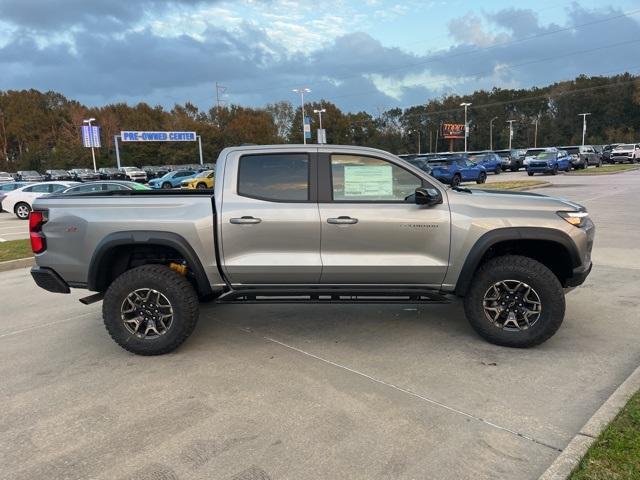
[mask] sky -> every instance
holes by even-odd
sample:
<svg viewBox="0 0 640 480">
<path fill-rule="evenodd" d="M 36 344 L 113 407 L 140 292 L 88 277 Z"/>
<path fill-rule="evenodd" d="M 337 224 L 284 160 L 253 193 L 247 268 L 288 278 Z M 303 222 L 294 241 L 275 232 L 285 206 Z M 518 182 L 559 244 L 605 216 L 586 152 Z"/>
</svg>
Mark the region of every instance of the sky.
<svg viewBox="0 0 640 480">
<path fill-rule="evenodd" d="M 220 97 L 223 102 L 260 107 L 281 100 L 300 102 L 292 88 L 305 86 L 312 91 L 305 98 L 311 101 L 330 100 L 346 111 L 379 112 L 390 108 L 416 105 L 448 93 L 465 94 L 482 88 L 529 88 L 585 75 L 610 75 L 623 72 L 640 73 L 640 0 L 528 1 L 486 0 L 479 2 L 460 0 L 345 0 L 306 2 L 283 0 L 0 0 L 0 90 L 36 88 L 43 91 L 54 90 L 90 106 L 121 102 L 171 106 L 189 101 L 206 110 L 216 103 L 216 82 L 226 88 Z"/>
</svg>

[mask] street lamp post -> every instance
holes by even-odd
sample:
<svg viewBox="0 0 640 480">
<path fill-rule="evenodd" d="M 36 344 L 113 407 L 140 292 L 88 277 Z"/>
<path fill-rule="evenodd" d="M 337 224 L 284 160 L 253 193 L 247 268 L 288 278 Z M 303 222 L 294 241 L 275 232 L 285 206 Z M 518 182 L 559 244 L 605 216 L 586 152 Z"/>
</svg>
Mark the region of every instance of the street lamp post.
<svg viewBox="0 0 640 480">
<path fill-rule="evenodd" d="M 473 104 L 466 102 L 464 102 L 459 105 L 463 107 L 464 107 L 464 148 L 465 154 L 467 151 L 468 133 L 469 127 L 468 129 L 467 112 L 468 107 L 472 105 Z"/>
<path fill-rule="evenodd" d="M 326 109 L 324 108 L 320 108 L 322 109 L 314 109 L 313 112 L 319 115 L 319 131 L 323 131 L 322 122 L 322 114 L 326 112 Z M 322 139 L 323 141 L 321 142 L 321 139 L 318 136 L 318 143 L 321 144 L 319 143 L 325 143 L 324 139 Z"/>
<path fill-rule="evenodd" d="M 98 171 L 97 170 L 96 160 L 94 148 L 93 144 L 92 127 L 91 123 L 95 121 L 96 119 L 92 117 L 93 118 L 83 120 L 83 123 L 87 124 L 89 128 L 89 132 L 88 132 L 90 140 L 91 146 L 91 151 L 92 155 L 94 172 Z"/>
<path fill-rule="evenodd" d="M 489 150 L 493 150 L 493 144 L 492 140 L 493 134 L 493 122 L 499 117 L 495 116 L 497 117 L 493 117 L 490 121 L 490 146 Z"/>
<path fill-rule="evenodd" d="M 583 123 L 582 142 L 582 146 L 586 145 L 585 144 L 585 139 L 587 127 L 586 117 L 589 115 L 591 115 L 591 113 L 581 113 L 577 115 L 583 117 Z"/>
<path fill-rule="evenodd" d="M 301 100 L 302 125 L 303 137 L 303 143 L 306 144 L 305 120 L 304 103 L 304 93 L 309 93 L 312 91 L 308 88 L 304 87 L 299 87 L 301 88 L 295 88 L 292 90 L 295 94 L 296 93 L 300 94 Z"/>
<path fill-rule="evenodd" d="M 505 122 L 508 123 L 509 123 L 509 150 L 513 149 L 512 148 L 513 126 L 512 128 L 512 126 L 514 121 L 516 120 L 509 120 Z"/>
</svg>

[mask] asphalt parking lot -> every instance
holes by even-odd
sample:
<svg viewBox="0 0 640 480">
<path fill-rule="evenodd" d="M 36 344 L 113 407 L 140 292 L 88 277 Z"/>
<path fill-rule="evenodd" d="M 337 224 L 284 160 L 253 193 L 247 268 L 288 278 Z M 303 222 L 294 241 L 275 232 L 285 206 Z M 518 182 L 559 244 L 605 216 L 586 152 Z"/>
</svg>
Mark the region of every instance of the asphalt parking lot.
<svg viewBox="0 0 640 480">
<path fill-rule="evenodd" d="M 128 354 L 111 341 L 101 323 L 99 304 L 86 307 L 76 301 L 86 292 L 58 295 L 38 290 L 24 269 L 0 273 L 0 404 L 0 478 L 23 479 L 361 479 L 533 479 L 539 476 L 616 387 L 640 364 L 640 334 L 638 286 L 640 279 L 640 170 L 623 174 L 589 177 L 561 175 L 543 178 L 554 185 L 535 192 L 568 198 L 588 206 L 597 227 L 593 272 L 582 287 L 568 294 L 566 322 L 557 334 L 544 345 L 527 351 L 502 348 L 483 342 L 468 326 L 460 305 L 282 306 L 203 305 L 200 322 L 193 336 L 176 353 L 151 359 Z M 26 225 L 2 214 L 0 229 Z M 489 176 L 489 182 L 525 177 L 526 173 Z"/>
</svg>

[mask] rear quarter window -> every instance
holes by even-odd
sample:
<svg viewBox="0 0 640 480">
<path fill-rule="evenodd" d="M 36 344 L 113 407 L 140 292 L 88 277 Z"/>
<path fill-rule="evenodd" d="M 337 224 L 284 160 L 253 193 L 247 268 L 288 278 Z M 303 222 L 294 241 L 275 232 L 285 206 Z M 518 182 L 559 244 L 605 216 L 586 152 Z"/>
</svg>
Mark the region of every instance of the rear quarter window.
<svg viewBox="0 0 640 480">
<path fill-rule="evenodd" d="M 241 157 L 239 162 L 238 183 L 238 195 L 269 201 L 284 202 L 303 202 L 309 200 L 309 158 L 307 154 L 299 153 L 290 154 L 268 154 L 246 155 Z"/>
</svg>

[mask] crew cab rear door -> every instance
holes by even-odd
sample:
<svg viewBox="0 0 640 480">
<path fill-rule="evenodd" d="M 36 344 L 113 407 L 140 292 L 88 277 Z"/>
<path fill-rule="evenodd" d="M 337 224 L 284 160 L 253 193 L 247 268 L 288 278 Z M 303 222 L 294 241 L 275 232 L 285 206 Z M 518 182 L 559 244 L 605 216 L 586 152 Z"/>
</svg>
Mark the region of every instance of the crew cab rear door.
<svg viewBox="0 0 640 480">
<path fill-rule="evenodd" d="M 446 273 L 449 258 L 450 216 L 446 195 L 441 188 L 421 177 L 406 164 L 391 155 L 387 157 L 380 153 L 364 154 L 357 150 L 333 150 L 323 147 L 318 151 L 318 195 L 322 230 L 321 253 L 323 267 L 321 280 L 322 284 L 359 284 L 394 285 L 402 284 L 440 286 Z M 415 205 L 414 195 L 415 189 L 422 186 L 442 190 L 443 204 L 432 206 Z"/>
<path fill-rule="evenodd" d="M 219 196 L 220 181 L 216 188 L 216 202 L 219 207 L 220 223 L 220 244 L 223 268 L 230 282 L 235 285 L 270 284 L 315 284 L 319 282 L 321 272 L 320 245 L 320 221 L 317 200 L 317 147 L 302 148 L 298 149 L 287 149 L 286 154 L 275 149 L 260 149 L 229 153 L 225 162 L 222 192 Z"/>
</svg>

